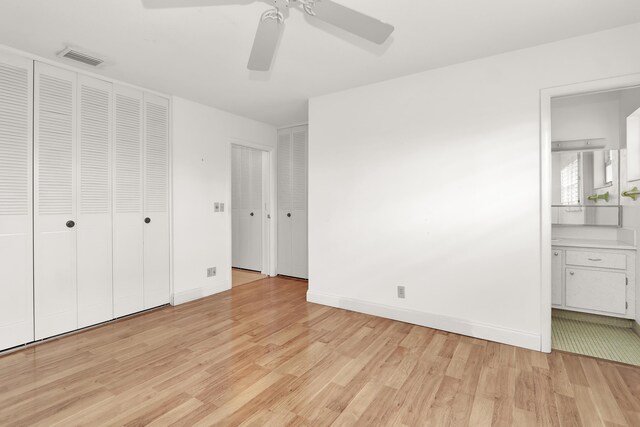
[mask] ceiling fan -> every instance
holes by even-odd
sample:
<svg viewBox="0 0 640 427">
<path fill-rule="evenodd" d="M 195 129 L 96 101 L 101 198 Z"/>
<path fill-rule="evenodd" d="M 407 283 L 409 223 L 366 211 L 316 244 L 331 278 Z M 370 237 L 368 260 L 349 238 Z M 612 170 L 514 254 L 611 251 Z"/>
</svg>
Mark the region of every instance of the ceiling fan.
<svg viewBox="0 0 640 427">
<path fill-rule="evenodd" d="M 384 43 L 393 31 L 394 27 L 388 24 L 336 3 L 330 0 L 267 0 L 274 4 L 274 8 L 266 11 L 261 15 L 247 67 L 249 70 L 262 71 L 269 71 L 284 25 L 285 11 L 290 7 L 300 6 L 306 14 L 352 33 L 365 39 L 378 44 Z M 203 1 L 199 0 L 193 4 L 202 6 Z M 186 1 L 183 5 L 190 5 Z"/>
</svg>

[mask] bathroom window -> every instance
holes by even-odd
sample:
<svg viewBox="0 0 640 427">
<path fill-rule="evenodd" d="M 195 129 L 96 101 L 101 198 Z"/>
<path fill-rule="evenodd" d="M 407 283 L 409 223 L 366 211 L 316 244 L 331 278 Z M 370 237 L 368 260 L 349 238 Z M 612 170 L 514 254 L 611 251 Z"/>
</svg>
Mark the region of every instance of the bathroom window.
<svg viewBox="0 0 640 427">
<path fill-rule="evenodd" d="M 570 162 L 563 167 L 561 171 L 560 182 L 561 180 L 561 205 L 580 205 L 580 194 L 579 171 L 579 160 L 577 156 L 576 159 Z"/>
</svg>

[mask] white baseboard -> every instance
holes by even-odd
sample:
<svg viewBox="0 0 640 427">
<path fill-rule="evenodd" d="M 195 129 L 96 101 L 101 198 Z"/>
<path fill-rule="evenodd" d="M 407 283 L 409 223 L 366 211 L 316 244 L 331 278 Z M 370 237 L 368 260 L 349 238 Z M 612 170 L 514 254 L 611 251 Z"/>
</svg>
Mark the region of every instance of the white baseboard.
<svg viewBox="0 0 640 427">
<path fill-rule="evenodd" d="M 190 289 L 185 291 L 178 292 L 173 295 L 172 301 L 172 305 L 177 305 L 192 301 L 201 298 L 222 292 L 231 289 L 230 283 L 223 282 L 218 284 L 211 286 L 202 287 Z"/>
<path fill-rule="evenodd" d="M 434 314 L 391 306 L 328 294 L 308 291 L 306 301 L 310 302 L 386 318 L 468 336 L 525 348 L 537 351 L 541 351 L 541 337 L 533 333 L 505 328 L 500 326 Z"/>
</svg>

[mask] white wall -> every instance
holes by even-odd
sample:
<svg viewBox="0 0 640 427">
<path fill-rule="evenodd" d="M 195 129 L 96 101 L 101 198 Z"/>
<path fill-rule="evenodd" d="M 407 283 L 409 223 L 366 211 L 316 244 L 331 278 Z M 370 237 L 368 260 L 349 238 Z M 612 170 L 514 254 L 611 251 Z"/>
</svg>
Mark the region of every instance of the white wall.
<svg viewBox="0 0 640 427">
<path fill-rule="evenodd" d="M 183 99 L 173 97 L 173 138 L 172 142 L 173 162 L 173 229 L 173 263 L 174 303 L 180 303 L 231 288 L 231 265 L 230 176 L 231 142 L 275 147 L 277 131 L 273 126 L 228 113 Z M 214 202 L 225 202 L 225 213 L 214 213 Z M 217 277 L 206 278 L 206 268 L 217 266 Z"/>
<path fill-rule="evenodd" d="M 608 149 L 620 149 L 620 95 L 618 91 L 586 95 L 563 97 L 552 100 L 551 119 L 551 135 L 552 141 L 566 141 L 584 139 L 604 138 Z"/>
<path fill-rule="evenodd" d="M 312 99 L 310 103 L 309 194 L 309 300 L 362 311 L 540 350 L 541 319 L 540 194 L 540 89 L 544 88 L 640 72 L 640 57 L 637 53 L 640 25 L 639 24 L 474 61 Z M 406 285 L 406 300 L 395 297 L 398 284 Z"/>
</svg>

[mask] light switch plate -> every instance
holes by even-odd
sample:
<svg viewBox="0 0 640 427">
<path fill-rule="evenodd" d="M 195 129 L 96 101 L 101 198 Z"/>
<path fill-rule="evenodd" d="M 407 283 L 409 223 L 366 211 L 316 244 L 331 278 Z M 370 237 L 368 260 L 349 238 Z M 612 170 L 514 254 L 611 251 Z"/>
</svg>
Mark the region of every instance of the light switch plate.
<svg viewBox="0 0 640 427">
<path fill-rule="evenodd" d="M 214 212 L 220 212 L 220 203 L 218 202 L 214 202 Z"/>
<path fill-rule="evenodd" d="M 225 204 L 221 202 L 220 205 L 220 212 L 224 212 L 224 206 Z"/>
</svg>

